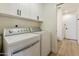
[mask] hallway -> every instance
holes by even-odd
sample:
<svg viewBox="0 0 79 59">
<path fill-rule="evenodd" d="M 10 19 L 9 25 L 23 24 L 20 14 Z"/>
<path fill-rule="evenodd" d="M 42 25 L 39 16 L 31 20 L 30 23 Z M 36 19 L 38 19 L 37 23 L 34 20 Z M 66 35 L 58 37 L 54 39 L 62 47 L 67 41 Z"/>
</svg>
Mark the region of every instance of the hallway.
<svg viewBox="0 0 79 59">
<path fill-rule="evenodd" d="M 75 4 L 65 3 L 64 4 L 58 5 L 57 8 L 57 35 L 58 41 L 57 39 L 58 42 L 57 43 L 58 47 L 57 45 L 58 49 L 58 51 L 56 55 L 61 56 L 79 56 L 79 43 L 78 45 L 79 39 L 79 7 L 78 9 L 79 5 L 79 4 Z M 64 38 L 68 38 L 69 39 L 64 39 Z M 77 41 L 78 38 L 78 43 Z"/>
<path fill-rule="evenodd" d="M 79 46 L 77 42 L 78 41 L 64 39 L 62 42 L 62 44 L 61 44 L 57 54 L 59 56 L 79 56 Z"/>
</svg>

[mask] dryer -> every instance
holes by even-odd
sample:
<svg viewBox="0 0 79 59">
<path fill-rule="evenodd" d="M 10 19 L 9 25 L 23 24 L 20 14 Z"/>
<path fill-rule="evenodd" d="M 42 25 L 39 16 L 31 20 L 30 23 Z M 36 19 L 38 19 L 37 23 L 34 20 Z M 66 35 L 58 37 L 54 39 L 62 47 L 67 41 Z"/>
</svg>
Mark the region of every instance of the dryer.
<svg viewBox="0 0 79 59">
<path fill-rule="evenodd" d="M 40 34 L 40 46 L 41 48 L 40 49 L 41 53 L 40 51 L 41 55 L 42 56 L 47 56 L 51 51 L 51 44 L 50 40 L 51 42 L 50 33 L 47 31 L 42 31 L 40 27 L 30 27 L 30 31 L 35 34 Z"/>
</svg>

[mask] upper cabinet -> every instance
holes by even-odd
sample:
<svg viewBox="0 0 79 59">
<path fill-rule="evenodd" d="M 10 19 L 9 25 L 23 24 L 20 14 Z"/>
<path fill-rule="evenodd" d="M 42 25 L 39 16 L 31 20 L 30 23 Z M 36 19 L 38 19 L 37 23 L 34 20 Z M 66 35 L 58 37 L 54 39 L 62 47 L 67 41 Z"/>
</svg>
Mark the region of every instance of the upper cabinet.
<svg viewBox="0 0 79 59">
<path fill-rule="evenodd" d="M 31 12 L 30 16 L 34 19 L 38 20 L 39 16 L 40 16 L 39 13 L 40 12 L 39 9 L 39 4 L 36 4 L 32 3 L 31 5 L 30 3 L 30 12 Z"/>
<path fill-rule="evenodd" d="M 40 9 L 40 5 L 36 3 L 26 3 L 28 4 L 24 3 L 22 4 L 20 4 L 21 14 L 21 16 L 31 18 L 35 20 L 41 19 L 40 18 L 40 14 L 41 10 Z"/>
<path fill-rule="evenodd" d="M 28 4 L 24 3 L 19 4 L 20 8 L 19 8 L 21 11 L 21 16 L 24 17 L 31 18 L 30 13 L 31 15 L 30 8 L 30 4 L 26 3 Z"/>
<path fill-rule="evenodd" d="M 14 4 L 8 3 L 0 3 L 0 13 L 10 14 L 13 15 L 17 15 L 17 11 L 16 11 L 18 7 L 18 4 L 12 3 Z"/>
<path fill-rule="evenodd" d="M 40 19 L 41 13 L 40 15 L 41 11 L 40 8 L 40 4 L 34 3 L 0 3 L 0 13 L 3 13 L 12 15 L 19 16 L 32 19 L 34 20 L 38 20 L 39 19 L 40 21 L 41 17 Z"/>
</svg>

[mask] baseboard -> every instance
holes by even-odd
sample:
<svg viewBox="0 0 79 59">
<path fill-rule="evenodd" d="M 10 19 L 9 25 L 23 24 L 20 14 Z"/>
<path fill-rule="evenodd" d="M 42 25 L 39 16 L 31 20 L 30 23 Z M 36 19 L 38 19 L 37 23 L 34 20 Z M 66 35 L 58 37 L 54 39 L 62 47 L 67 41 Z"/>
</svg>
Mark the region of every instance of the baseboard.
<svg viewBox="0 0 79 59">
<path fill-rule="evenodd" d="M 77 41 L 77 39 L 71 39 L 65 38 L 65 40 L 72 40 Z"/>
<path fill-rule="evenodd" d="M 61 39 L 57 38 L 57 41 L 62 41 L 64 39 Z"/>
</svg>

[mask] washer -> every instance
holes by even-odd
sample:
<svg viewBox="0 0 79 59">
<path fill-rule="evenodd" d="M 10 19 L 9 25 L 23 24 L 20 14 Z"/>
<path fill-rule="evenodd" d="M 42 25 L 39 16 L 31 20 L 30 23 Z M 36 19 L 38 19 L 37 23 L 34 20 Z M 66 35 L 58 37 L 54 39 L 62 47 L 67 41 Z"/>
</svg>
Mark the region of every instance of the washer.
<svg viewBox="0 0 79 59">
<path fill-rule="evenodd" d="M 7 29 L 4 29 L 4 33 L 3 37 L 4 35 L 3 39 L 4 47 L 4 51 L 5 55 L 10 56 L 40 56 L 40 35 L 38 34 L 28 33 L 30 32 L 28 28 L 11 28 Z"/>
<path fill-rule="evenodd" d="M 42 57 L 43 56 L 47 56 L 51 51 L 51 45 L 50 38 L 51 40 L 49 32 L 45 31 L 43 31 L 39 28 L 41 27 L 30 27 L 31 32 L 35 34 L 40 34 L 40 46 L 41 48 L 40 49 L 41 53 L 40 51 Z"/>
</svg>

